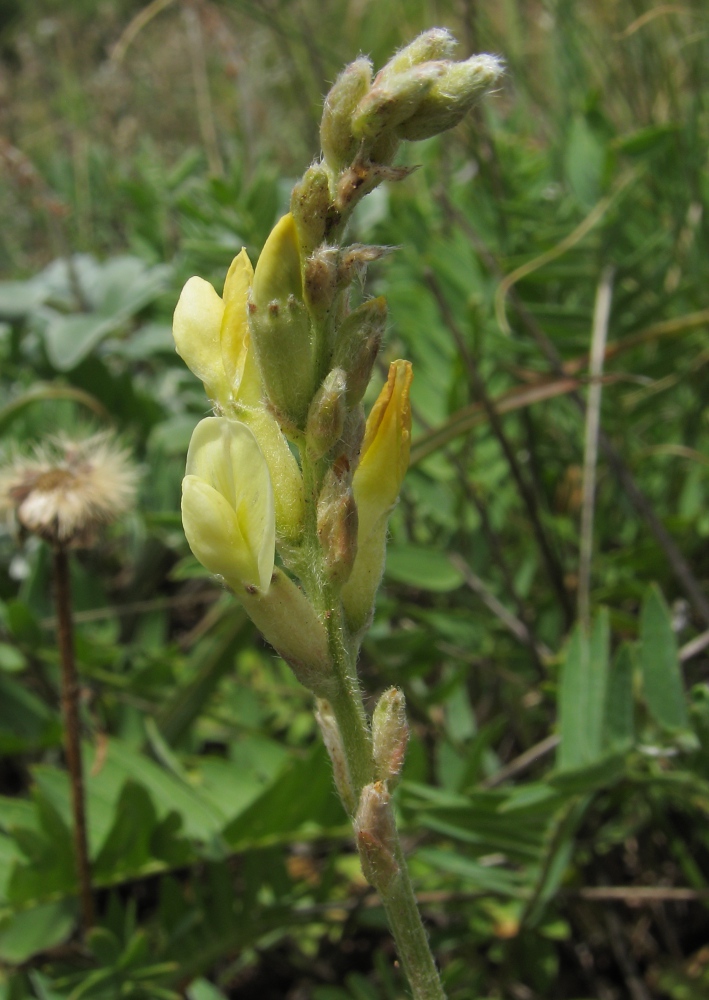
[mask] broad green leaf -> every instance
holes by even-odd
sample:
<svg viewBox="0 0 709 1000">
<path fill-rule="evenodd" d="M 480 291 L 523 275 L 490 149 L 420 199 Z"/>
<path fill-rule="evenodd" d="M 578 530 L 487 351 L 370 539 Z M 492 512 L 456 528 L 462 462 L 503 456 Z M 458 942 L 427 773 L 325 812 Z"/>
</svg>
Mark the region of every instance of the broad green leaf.
<svg viewBox="0 0 709 1000">
<path fill-rule="evenodd" d="M 462 572 L 451 564 L 444 552 L 434 549 L 410 545 L 391 545 L 387 551 L 386 576 L 390 579 L 417 589 L 438 592 L 448 592 L 456 589 L 464 583 Z"/>
<path fill-rule="evenodd" d="M 49 360 L 53 368 L 61 373 L 74 369 L 93 349 L 102 339 L 117 328 L 123 320 L 117 316 L 103 316 L 97 313 L 64 315 L 56 313 L 49 318 L 44 331 L 45 344 Z"/>
<path fill-rule="evenodd" d="M 590 638 L 580 624 L 576 625 L 567 648 L 562 670 L 559 694 L 559 725 L 561 741 L 557 757 L 557 766 L 560 771 L 581 767 L 595 761 L 600 756 L 602 748 L 603 715 L 606 697 L 609 647 L 609 626 L 607 609 L 602 609 L 595 618 Z"/>
<path fill-rule="evenodd" d="M 645 698 L 649 712 L 658 724 L 669 730 L 679 730 L 688 728 L 688 715 L 675 634 L 673 630 L 670 611 L 658 586 L 654 583 L 646 593 L 640 617 L 639 652 Z"/>
<path fill-rule="evenodd" d="M 21 911 L 0 920 L 0 960 L 11 965 L 18 965 L 26 961 L 37 953 L 46 951 L 57 946 L 69 937 L 75 925 L 76 919 L 76 903 L 72 898 L 43 904 L 39 906 Z"/>
<path fill-rule="evenodd" d="M 603 727 L 603 747 L 611 750 L 624 749 L 632 745 L 634 737 L 633 667 L 633 654 L 629 644 L 625 643 L 618 649 L 609 672 L 606 694 Z"/>
<path fill-rule="evenodd" d="M 317 744 L 308 756 L 292 762 L 277 780 L 224 830 L 223 837 L 235 851 L 282 842 L 294 837 L 346 827 L 346 817 L 333 787 L 330 764 L 321 745 Z"/>
<path fill-rule="evenodd" d="M 46 296 L 46 291 L 38 281 L 31 280 L 27 281 L 0 281 L 0 319 L 14 321 L 24 318 L 43 302 Z"/>
</svg>

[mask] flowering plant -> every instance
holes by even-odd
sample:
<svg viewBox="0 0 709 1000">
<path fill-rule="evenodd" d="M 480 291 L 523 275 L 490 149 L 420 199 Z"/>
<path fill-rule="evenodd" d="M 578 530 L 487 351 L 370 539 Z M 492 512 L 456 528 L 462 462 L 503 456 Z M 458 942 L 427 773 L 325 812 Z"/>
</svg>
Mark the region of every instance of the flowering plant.
<svg viewBox="0 0 709 1000">
<path fill-rule="evenodd" d="M 361 57 L 344 70 L 325 99 L 321 128 L 322 158 L 311 165 L 293 191 L 290 208 L 269 236 L 254 270 L 244 249 L 229 268 L 222 296 L 198 276 L 187 281 L 174 314 L 174 335 L 178 352 L 205 387 L 216 414 L 199 422 L 189 448 L 182 504 L 184 530 L 194 555 L 233 591 L 264 636 L 317 699 L 317 716 L 331 760 L 338 793 L 352 819 L 364 874 L 380 894 L 415 998 L 442 998 L 444 994 L 420 918 L 395 824 L 390 798 L 404 759 L 407 730 L 403 693 L 393 688 L 383 694 L 370 721 L 365 713 L 356 667 L 361 641 L 372 618 L 376 593 L 383 573 L 388 519 L 396 503 L 409 460 L 411 364 L 403 359 L 391 363 L 387 381 L 366 420 L 362 402 L 382 342 L 386 321 L 386 303 L 379 297 L 352 308 L 349 286 L 389 248 L 345 243 L 347 222 L 359 200 L 384 180 L 401 180 L 408 172 L 391 164 L 401 141 L 427 138 L 454 126 L 501 73 L 500 61 L 488 54 L 452 62 L 455 41 L 447 31 L 435 29 L 420 35 L 373 77 L 370 61 Z"/>
</svg>

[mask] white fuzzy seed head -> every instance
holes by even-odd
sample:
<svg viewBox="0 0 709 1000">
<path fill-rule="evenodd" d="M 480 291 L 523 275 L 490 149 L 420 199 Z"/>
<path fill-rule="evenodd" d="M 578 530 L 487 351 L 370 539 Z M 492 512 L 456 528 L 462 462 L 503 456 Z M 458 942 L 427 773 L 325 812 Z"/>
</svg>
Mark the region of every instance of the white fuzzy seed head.
<svg viewBox="0 0 709 1000">
<path fill-rule="evenodd" d="M 127 450 L 118 443 L 110 433 L 102 432 L 86 438 L 77 440 L 61 435 L 38 447 L 31 457 L 16 456 L 0 472 L 0 515 L 15 520 L 21 529 L 36 535 L 55 545 L 69 547 L 85 547 L 91 544 L 99 527 L 113 521 L 129 510 L 135 501 L 138 473 Z"/>
</svg>

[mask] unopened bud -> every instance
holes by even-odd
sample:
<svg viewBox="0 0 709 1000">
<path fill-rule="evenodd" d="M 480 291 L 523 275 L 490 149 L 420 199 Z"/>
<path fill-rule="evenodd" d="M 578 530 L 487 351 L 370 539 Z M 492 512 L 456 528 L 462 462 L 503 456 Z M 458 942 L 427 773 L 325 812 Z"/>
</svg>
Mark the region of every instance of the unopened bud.
<svg viewBox="0 0 709 1000">
<path fill-rule="evenodd" d="M 338 459 L 350 472 L 354 473 L 357 467 L 366 429 L 366 422 L 363 404 L 359 404 L 347 412 L 340 443 L 341 451 Z"/>
<path fill-rule="evenodd" d="M 336 464 L 326 475 L 317 505 L 317 531 L 322 550 L 325 573 L 332 582 L 342 584 L 349 578 L 357 551 L 358 517 L 349 472 L 339 469 Z"/>
<path fill-rule="evenodd" d="M 390 805 L 390 795 L 384 784 L 379 781 L 365 786 L 362 791 L 354 823 L 355 834 L 363 872 L 367 881 L 381 892 L 385 892 L 400 869 L 395 856 L 396 832 Z"/>
<path fill-rule="evenodd" d="M 442 62 L 429 62 L 377 82 L 361 100 L 352 118 L 352 129 L 355 137 L 373 142 L 402 124 L 412 116 L 438 79 L 445 74 L 446 64 Z"/>
<path fill-rule="evenodd" d="M 331 195 L 327 170 L 323 164 L 315 163 L 305 173 L 301 181 L 296 184 L 291 195 L 291 210 L 297 230 L 302 256 L 307 257 L 324 241 L 328 216 L 331 205 Z"/>
<path fill-rule="evenodd" d="M 410 389 L 412 373 L 410 362 L 399 360 L 391 364 L 387 382 L 368 416 L 360 461 L 352 479 L 359 517 L 358 552 L 352 573 L 342 591 L 342 599 L 348 623 L 353 632 L 358 633 L 367 625 L 373 611 L 375 595 L 383 573 L 386 554 L 386 538 L 388 517 L 396 502 L 409 459 L 411 424 Z"/>
<path fill-rule="evenodd" d="M 390 688 L 382 694 L 374 711 L 372 721 L 373 743 L 373 752 L 377 776 L 380 780 L 388 783 L 391 789 L 398 779 L 403 765 L 409 733 L 409 729 L 406 717 L 405 700 L 403 692 L 395 688 Z"/>
<path fill-rule="evenodd" d="M 337 332 L 337 340 L 333 357 L 333 363 L 345 370 L 347 386 L 346 401 L 350 409 L 360 402 L 369 383 L 385 330 L 387 315 L 386 300 L 381 296 L 364 303 L 344 318 Z"/>
<path fill-rule="evenodd" d="M 337 294 L 341 290 L 342 284 L 339 277 L 338 268 L 339 251 L 335 248 L 323 245 L 307 258 L 304 268 L 304 293 L 312 312 L 321 319 L 329 312 Z"/>
<path fill-rule="evenodd" d="M 320 131 L 322 149 L 327 165 L 333 173 L 337 174 L 355 158 L 360 140 L 354 136 L 351 123 L 353 112 L 370 87 L 372 74 L 372 67 L 369 60 L 362 57 L 347 66 L 339 76 L 325 99 Z"/>
<path fill-rule="evenodd" d="M 292 295 L 302 300 L 302 285 L 298 236 L 293 214 L 289 213 L 280 219 L 271 232 L 265 243 L 254 272 L 252 291 L 252 302 L 261 309 L 273 301 L 283 301 Z"/>
<path fill-rule="evenodd" d="M 258 592 L 255 588 L 245 587 L 234 589 L 250 617 L 265 639 L 290 666 L 298 680 L 318 697 L 331 698 L 335 681 L 326 630 L 306 596 L 284 572 L 276 568 L 273 572 L 269 588 L 265 593 Z"/>
<path fill-rule="evenodd" d="M 445 74 L 433 85 L 421 102 L 413 115 L 397 127 L 396 133 L 399 138 L 411 141 L 422 140 L 441 133 L 457 125 L 472 107 L 475 102 L 500 76 L 503 68 L 501 60 L 491 55 L 481 53 L 463 62 L 448 63 Z"/>
<path fill-rule="evenodd" d="M 325 699 L 318 699 L 315 716 L 321 731 L 324 743 L 332 764 L 335 784 L 342 803 L 349 814 L 353 814 L 357 803 L 348 763 L 340 730 L 330 703 Z"/>
<path fill-rule="evenodd" d="M 268 238 L 255 270 L 248 314 L 251 336 L 265 389 L 276 415 L 285 431 L 303 428 L 315 387 L 315 353 L 309 316 L 303 300 L 298 239 L 293 216 L 289 214 L 281 219 Z"/>
<path fill-rule="evenodd" d="M 306 428 L 306 445 L 310 460 L 317 460 L 327 453 L 340 438 L 344 426 L 346 379 L 345 372 L 340 368 L 335 368 L 328 374 L 313 400 L 309 410 Z"/>
<path fill-rule="evenodd" d="M 408 70 L 423 63 L 434 60 L 450 59 L 457 46 L 457 42 L 453 35 L 445 29 L 434 28 L 424 32 L 397 53 L 380 71 L 375 79 L 375 86 L 381 77 L 385 79 Z"/>
</svg>

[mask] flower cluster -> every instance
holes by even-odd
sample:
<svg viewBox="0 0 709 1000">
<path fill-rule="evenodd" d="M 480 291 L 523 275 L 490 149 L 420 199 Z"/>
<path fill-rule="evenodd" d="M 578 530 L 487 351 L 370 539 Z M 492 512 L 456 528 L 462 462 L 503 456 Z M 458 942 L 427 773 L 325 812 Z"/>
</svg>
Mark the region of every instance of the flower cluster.
<svg viewBox="0 0 709 1000">
<path fill-rule="evenodd" d="M 343 72 L 326 98 L 321 126 L 322 160 L 313 164 L 292 191 L 291 210 L 275 224 L 254 270 L 244 249 L 229 268 L 222 296 L 198 276 L 187 281 L 174 314 L 174 335 L 178 352 L 203 384 L 216 412 L 197 426 L 189 449 L 182 504 L 184 528 L 193 552 L 206 568 L 229 584 L 266 637 L 317 695 L 327 699 L 333 635 L 327 632 L 334 614 L 352 642 L 358 642 L 369 623 L 384 564 L 387 526 L 409 461 L 411 365 L 405 361 L 393 361 L 385 385 L 366 422 L 362 402 L 384 336 L 386 303 L 379 297 L 351 307 L 350 285 L 389 248 L 344 243 L 345 226 L 357 201 L 381 181 L 405 176 L 390 165 L 399 142 L 429 137 L 455 125 L 502 71 L 498 60 L 486 55 L 455 63 L 451 57 L 456 42 L 447 31 L 436 29 L 425 33 L 396 55 L 375 77 L 368 59 L 358 59 Z"/>
</svg>

